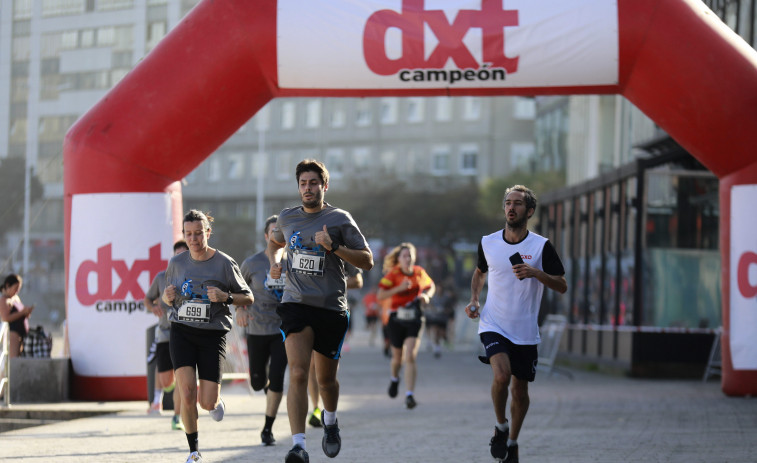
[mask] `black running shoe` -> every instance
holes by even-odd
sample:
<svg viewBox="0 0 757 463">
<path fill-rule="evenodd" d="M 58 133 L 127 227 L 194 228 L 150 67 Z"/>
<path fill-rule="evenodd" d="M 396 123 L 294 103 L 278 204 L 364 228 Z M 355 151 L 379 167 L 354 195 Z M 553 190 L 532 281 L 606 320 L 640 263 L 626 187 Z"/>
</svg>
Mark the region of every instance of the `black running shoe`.
<svg viewBox="0 0 757 463">
<path fill-rule="evenodd" d="M 299 445 L 295 445 L 288 453 L 285 459 L 285 463 L 309 463 L 309 457 L 307 452 Z"/>
<path fill-rule="evenodd" d="M 518 455 L 518 445 L 516 444 L 507 447 L 507 456 L 504 461 L 504 463 L 517 463 L 519 462 Z"/>
<path fill-rule="evenodd" d="M 504 431 L 500 431 L 496 426 L 494 435 L 490 441 L 490 450 L 492 457 L 503 461 L 508 454 L 508 449 L 507 442 L 509 435 L 509 428 Z M 517 455 L 516 460 L 517 462 Z"/>
<path fill-rule="evenodd" d="M 339 454 L 341 447 L 341 439 L 339 434 L 340 430 L 338 426 L 338 421 L 331 425 L 326 425 L 324 422 L 324 435 L 322 441 L 322 448 L 326 456 L 333 458 Z"/>
<path fill-rule="evenodd" d="M 269 446 L 273 445 L 275 442 L 275 440 L 271 429 L 266 429 L 264 428 L 261 432 L 261 440 L 264 445 Z"/>
<path fill-rule="evenodd" d="M 411 409 L 416 408 L 414 407 L 418 404 L 415 400 L 413 395 L 407 395 L 406 398 L 405 405 L 406 403 L 406 408 Z"/>
<path fill-rule="evenodd" d="M 390 398 L 394 398 L 396 397 L 398 393 L 398 389 L 399 381 L 397 380 L 398 381 L 391 380 L 390 383 L 388 390 L 388 394 Z"/>
</svg>

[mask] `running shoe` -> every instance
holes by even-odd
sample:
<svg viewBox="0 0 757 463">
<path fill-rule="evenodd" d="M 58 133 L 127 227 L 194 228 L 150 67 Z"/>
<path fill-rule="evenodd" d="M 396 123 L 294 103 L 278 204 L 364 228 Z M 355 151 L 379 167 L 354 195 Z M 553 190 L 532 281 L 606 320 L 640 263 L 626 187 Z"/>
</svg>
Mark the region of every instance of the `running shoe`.
<svg viewBox="0 0 757 463">
<path fill-rule="evenodd" d="M 324 422 L 324 435 L 322 441 L 322 448 L 326 456 L 333 458 L 339 454 L 341 447 L 341 439 L 339 434 L 340 430 L 338 426 L 338 420 L 332 425 L 326 425 Z"/>
<path fill-rule="evenodd" d="M 307 452 L 299 445 L 295 445 L 288 453 L 285 459 L 285 463 L 309 463 L 309 457 Z"/>
<path fill-rule="evenodd" d="M 161 404 L 159 403 L 152 403 L 149 407 L 147 411 L 148 416 L 149 415 L 160 415 L 161 413 Z"/>
<path fill-rule="evenodd" d="M 507 447 L 507 456 L 504 460 L 504 463 L 517 463 L 519 462 L 518 455 L 518 445 L 516 444 Z"/>
<path fill-rule="evenodd" d="M 195 452 L 191 452 L 185 463 L 202 463 L 203 461 L 202 457 L 198 451 L 193 451 Z"/>
<path fill-rule="evenodd" d="M 406 402 L 405 400 L 406 408 L 409 409 L 413 409 L 418 404 L 415 400 L 413 395 L 412 394 L 406 396 Z"/>
<path fill-rule="evenodd" d="M 494 436 L 490 439 L 490 451 L 493 458 L 503 461 L 506 456 L 508 456 L 508 449 L 507 442 L 509 435 L 509 427 L 504 431 L 500 431 L 495 425 L 495 431 Z M 517 455 L 516 456 L 516 462 L 517 460 Z"/>
<path fill-rule="evenodd" d="M 180 415 L 174 415 L 172 419 L 171 426 L 172 430 L 177 430 L 184 431 L 185 429 L 183 424 L 180 418 Z"/>
<path fill-rule="evenodd" d="M 262 443 L 266 446 L 270 446 L 274 444 L 275 440 L 271 429 L 268 429 L 264 428 L 261 432 L 261 439 Z"/>
<path fill-rule="evenodd" d="M 213 420 L 219 422 L 223 419 L 225 411 L 225 404 L 223 400 L 224 399 L 220 399 L 218 404 L 214 409 L 209 412 L 210 415 Z"/>
<path fill-rule="evenodd" d="M 399 381 L 391 380 L 390 383 L 388 390 L 388 394 L 390 398 L 394 398 L 396 397 L 398 393 L 398 389 Z"/>
<path fill-rule="evenodd" d="M 318 428 L 322 427 L 321 418 L 321 411 L 317 406 L 310 414 L 308 420 L 309 424 L 314 427 Z"/>
</svg>

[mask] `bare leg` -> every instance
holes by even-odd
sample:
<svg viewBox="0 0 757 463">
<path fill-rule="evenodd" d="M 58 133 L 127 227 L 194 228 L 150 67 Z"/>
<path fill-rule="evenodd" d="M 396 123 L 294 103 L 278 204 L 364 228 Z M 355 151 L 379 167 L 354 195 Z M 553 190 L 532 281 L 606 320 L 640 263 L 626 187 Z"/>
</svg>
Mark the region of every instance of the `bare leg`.
<svg viewBox="0 0 757 463">
<path fill-rule="evenodd" d="M 329 358 L 321 354 L 316 352 L 314 356 L 318 385 L 323 403 L 323 409 L 331 412 L 335 412 L 337 408 L 339 395 L 339 384 L 337 380 L 338 360 Z"/>
<path fill-rule="evenodd" d="M 528 381 L 519 379 L 513 375 L 512 379 L 511 392 L 512 397 L 510 411 L 511 409 L 510 439 L 517 440 L 521 428 L 530 404 L 530 400 L 528 392 Z"/>
<path fill-rule="evenodd" d="M 285 345 L 288 359 L 290 379 L 287 397 L 287 405 L 291 434 L 305 433 L 305 424 L 308 408 L 308 381 L 314 337 L 312 327 L 306 327 L 303 331 L 288 334 L 285 341 Z"/>
<path fill-rule="evenodd" d="M 493 380 L 491 390 L 491 394 L 496 418 L 498 423 L 504 423 L 506 420 L 506 407 L 508 395 L 508 388 L 511 378 L 511 373 L 509 357 L 503 353 L 498 353 L 490 357 L 490 362 L 493 373 Z"/>
<path fill-rule="evenodd" d="M 403 347 L 405 368 L 406 385 L 407 391 L 414 391 L 417 375 L 417 356 L 420 345 L 419 338 L 414 337 L 410 337 L 405 339 Z"/>
<path fill-rule="evenodd" d="M 194 368 L 186 366 L 175 369 L 175 375 L 177 383 L 177 389 L 180 389 L 181 405 L 181 415 L 186 434 L 197 432 L 198 428 L 197 391 L 196 374 Z"/>
</svg>

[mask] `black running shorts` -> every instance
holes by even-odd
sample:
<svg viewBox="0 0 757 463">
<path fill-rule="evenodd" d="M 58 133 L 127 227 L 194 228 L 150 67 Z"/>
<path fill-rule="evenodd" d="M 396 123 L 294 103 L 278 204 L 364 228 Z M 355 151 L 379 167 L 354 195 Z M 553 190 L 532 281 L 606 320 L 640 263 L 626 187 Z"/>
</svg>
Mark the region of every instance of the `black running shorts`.
<svg viewBox="0 0 757 463">
<path fill-rule="evenodd" d="M 247 342 L 250 382 L 253 390 L 258 391 L 267 386 L 273 392 L 283 392 L 284 379 L 288 361 L 285 350 L 283 339 L 281 334 L 273 335 L 247 335 Z"/>
<path fill-rule="evenodd" d="M 339 359 L 341 351 L 348 329 L 350 316 L 349 311 L 337 311 L 296 303 L 280 303 L 277 308 L 277 313 L 282 320 L 281 329 L 285 339 L 288 334 L 302 331 L 306 326 L 310 326 L 314 333 L 314 350 L 331 359 Z"/>
<path fill-rule="evenodd" d="M 170 338 L 170 349 L 172 362 L 175 370 L 185 366 L 195 368 L 200 379 L 221 384 L 221 362 L 225 357 L 226 345 L 225 330 L 210 330 L 200 329 L 177 323 L 172 323 Z"/>
<path fill-rule="evenodd" d="M 157 371 L 159 372 L 173 371 L 173 364 L 171 360 L 170 348 L 169 347 L 169 342 L 162 342 L 157 344 L 156 345 L 156 351 Z"/>
<path fill-rule="evenodd" d="M 504 353 L 509 356 L 512 374 L 519 379 L 534 382 L 538 357 L 537 345 L 518 345 L 513 343 L 499 333 L 491 332 L 484 332 L 480 334 L 480 339 L 485 348 L 486 354 L 485 358 L 480 357 L 483 362 L 489 363 L 489 358 L 498 353 Z"/>
<path fill-rule="evenodd" d="M 387 323 L 390 343 L 394 348 L 402 348 L 404 343 L 405 339 L 413 337 L 417 338 L 420 332 L 423 323 L 421 319 L 411 322 L 402 322 L 398 321 L 396 312 L 392 312 L 390 315 L 388 325 Z"/>
</svg>

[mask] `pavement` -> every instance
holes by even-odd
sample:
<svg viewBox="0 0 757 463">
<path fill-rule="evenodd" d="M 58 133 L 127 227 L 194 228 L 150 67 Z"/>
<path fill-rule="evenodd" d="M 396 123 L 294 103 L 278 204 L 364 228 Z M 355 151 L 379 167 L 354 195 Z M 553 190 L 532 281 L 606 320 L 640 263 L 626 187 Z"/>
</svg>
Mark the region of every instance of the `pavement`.
<svg viewBox="0 0 757 463">
<path fill-rule="evenodd" d="M 530 388 L 531 405 L 519 438 L 521 462 L 629 462 L 736 463 L 757 462 L 757 399 L 727 397 L 721 392 L 719 381 L 634 379 L 572 369 L 571 375 L 539 373 Z M 312 463 L 332 461 L 368 463 L 493 462 L 488 445 L 495 423 L 490 396 L 491 369 L 478 361 L 473 347 L 461 346 L 436 358 L 423 347 L 419 355 L 419 377 L 415 392 L 418 405 L 413 411 L 405 408 L 400 384 L 400 397 L 391 400 L 387 395 L 389 363 L 378 347 L 369 348 L 359 332 L 341 361 L 338 377 L 342 388 L 338 412 L 343 450 L 333 461 L 321 451 L 322 430 L 307 426 L 307 447 Z M 189 452 L 184 433 L 170 429 L 170 414 L 147 416 L 147 401 L 130 402 L 76 402 L 14 405 L 12 410 L 33 412 L 106 413 L 101 415 L 62 421 L 0 433 L 0 460 L 10 462 L 184 462 Z M 206 462 L 282 462 L 292 444 L 284 401 L 273 429 L 277 444 L 266 448 L 259 443 L 266 401 L 262 393 L 251 394 L 244 381 L 224 383 L 221 391 L 228 408 L 224 420 L 217 423 L 211 420 L 206 411 L 200 410 L 199 429 L 200 449 Z"/>
</svg>

